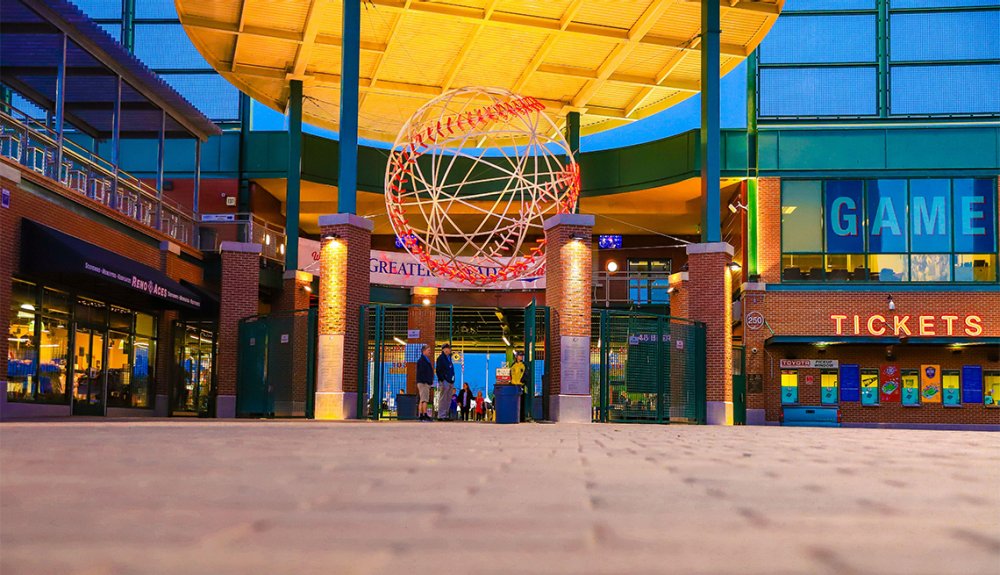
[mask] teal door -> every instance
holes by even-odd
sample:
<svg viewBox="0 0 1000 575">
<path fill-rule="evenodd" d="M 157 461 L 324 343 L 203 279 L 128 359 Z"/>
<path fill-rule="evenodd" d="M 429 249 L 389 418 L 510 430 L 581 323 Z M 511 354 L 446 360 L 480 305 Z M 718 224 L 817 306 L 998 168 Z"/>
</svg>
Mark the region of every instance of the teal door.
<svg viewBox="0 0 1000 575">
<path fill-rule="evenodd" d="M 734 413 L 733 420 L 734 425 L 746 425 L 746 388 L 745 365 L 745 349 L 741 346 L 733 346 L 732 350 L 732 359 L 733 363 L 732 368 L 733 410 Z"/>
<path fill-rule="evenodd" d="M 243 416 L 267 416 L 272 414 L 274 410 L 267 387 L 268 331 L 268 321 L 263 318 L 253 318 L 239 323 L 239 359 L 237 381 L 237 414 Z"/>
<path fill-rule="evenodd" d="M 536 304 L 534 300 L 525 308 L 524 324 L 525 360 L 525 371 L 521 380 L 524 385 L 524 393 L 522 403 L 522 419 L 526 421 L 533 420 L 535 396 L 537 391 L 535 387 L 536 327 Z"/>
</svg>

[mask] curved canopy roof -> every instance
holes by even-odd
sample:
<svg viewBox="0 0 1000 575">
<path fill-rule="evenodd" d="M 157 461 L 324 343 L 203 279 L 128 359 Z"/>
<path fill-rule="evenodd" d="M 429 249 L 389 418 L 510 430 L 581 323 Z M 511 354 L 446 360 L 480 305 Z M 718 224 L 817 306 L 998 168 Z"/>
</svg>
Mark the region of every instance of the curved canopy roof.
<svg viewBox="0 0 1000 575">
<path fill-rule="evenodd" d="M 407 118 L 423 103 L 451 88 L 474 85 L 500 87 L 540 100 L 561 123 L 570 111 L 580 111 L 583 133 L 603 130 L 647 117 L 700 91 L 700 2 L 687 0 L 362 0 L 360 79 L 360 132 L 367 137 L 391 142 Z M 259 101 L 281 112 L 287 107 L 289 79 L 304 80 L 303 118 L 312 125 L 338 129 L 342 0 L 174 0 L 181 20 L 198 51 L 229 81 Z M 761 41 L 779 14 L 785 0 L 721 0 L 721 70 L 724 74 L 740 63 Z"/>
</svg>

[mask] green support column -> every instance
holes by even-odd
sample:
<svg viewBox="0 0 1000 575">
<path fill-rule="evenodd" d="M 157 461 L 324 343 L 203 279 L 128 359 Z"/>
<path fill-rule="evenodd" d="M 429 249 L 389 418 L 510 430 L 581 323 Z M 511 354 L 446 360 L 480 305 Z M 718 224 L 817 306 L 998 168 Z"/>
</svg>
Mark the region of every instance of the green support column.
<svg viewBox="0 0 1000 575">
<path fill-rule="evenodd" d="M 758 246 L 757 242 L 758 230 L 757 195 L 758 157 L 757 94 L 757 77 L 758 49 L 754 51 L 747 59 L 747 146 L 748 176 L 746 192 L 746 203 L 747 207 L 746 222 L 746 276 L 758 275 Z"/>
<path fill-rule="evenodd" d="M 341 95 L 339 150 L 338 200 L 338 212 L 356 214 L 358 139 L 360 32 L 360 3 L 356 0 L 344 0 L 343 7 Z"/>
<path fill-rule="evenodd" d="M 135 0 L 122 0 L 122 19 L 121 42 L 128 52 L 134 53 L 134 47 L 135 27 L 134 23 L 135 13 Z"/>
<path fill-rule="evenodd" d="M 238 160 L 238 171 L 239 185 L 237 201 L 237 211 L 241 213 L 248 213 L 250 210 L 250 198 L 249 181 L 246 176 L 247 146 L 252 119 L 252 103 L 249 96 L 241 92 L 240 95 L 240 140 Z M 241 238 L 241 241 L 248 241 L 248 238 Z"/>
<path fill-rule="evenodd" d="M 580 150 L 580 112 L 573 111 L 568 113 L 567 118 L 567 138 L 570 149 L 574 155 L 579 154 Z M 580 202 L 578 201 L 574 212 L 579 213 L 580 207 Z M 581 180 L 583 176 L 581 172 Z M 579 158 L 576 162 L 579 163 Z"/>
<path fill-rule="evenodd" d="M 703 0 L 702 5 L 701 80 L 701 168 L 702 224 L 701 237 L 703 243 L 721 242 L 720 137 L 720 3 Z"/>
<path fill-rule="evenodd" d="M 290 94 L 288 102 L 289 124 L 288 157 L 286 199 L 286 237 L 285 270 L 298 270 L 298 247 L 300 208 L 302 131 L 302 94 L 303 88 L 301 80 L 291 80 L 289 84 Z"/>
</svg>

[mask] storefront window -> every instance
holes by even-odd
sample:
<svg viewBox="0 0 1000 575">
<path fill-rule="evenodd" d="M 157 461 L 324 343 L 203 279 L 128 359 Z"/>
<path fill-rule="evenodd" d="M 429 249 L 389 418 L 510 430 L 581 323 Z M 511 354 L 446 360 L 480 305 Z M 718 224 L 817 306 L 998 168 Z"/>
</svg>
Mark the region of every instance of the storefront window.
<svg viewBox="0 0 1000 575">
<path fill-rule="evenodd" d="M 903 406 L 920 406 L 919 381 L 919 372 L 916 370 L 902 370 L 902 390 L 901 401 Z"/>
<path fill-rule="evenodd" d="M 110 331 L 108 335 L 107 362 L 107 373 L 108 407 L 132 407 L 131 397 L 132 393 L 131 380 L 131 360 L 132 350 L 131 337 L 129 333 L 116 331 Z"/>
<path fill-rule="evenodd" d="M 987 407 L 996 408 L 1000 408 L 1000 371 L 990 371 L 985 373 L 984 378 L 984 403 Z"/>
<path fill-rule="evenodd" d="M 861 405 L 874 406 L 879 404 L 879 371 L 876 369 L 861 369 Z"/>
<path fill-rule="evenodd" d="M 132 368 L 132 384 L 131 403 L 133 407 L 151 407 L 154 393 L 154 373 L 157 341 L 155 317 L 147 314 L 136 313 L 136 327 L 133 347 Z"/>
<path fill-rule="evenodd" d="M 942 371 L 942 403 L 946 406 L 961 406 L 961 401 L 960 372 L 956 371 Z"/>
<path fill-rule="evenodd" d="M 781 372 L 781 400 L 782 404 L 796 404 L 798 401 L 798 375 L 797 371 L 791 370 L 786 370 Z"/>
<path fill-rule="evenodd" d="M 996 270 L 998 234 L 996 179 L 913 179 L 909 180 L 786 180 L 782 182 L 782 277 L 784 281 L 870 282 L 996 282 L 999 274 Z"/>
<path fill-rule="evenodd" d="M 37 366 L 38 357 L 35 334 L 36 302 L 36 285 L 14 279 L 12 285 L 9 315 L 7 386 L 7 401 L 35 401 L 38 393 Z"/>
<path fill-rule="evenodd" d="M 839 386 L 838 381 L 838 371 L 825 371 L 821 373 L 821 403 L 825 405 L 832 405 L 838 403 L 838 390 Z"/>
</svg>

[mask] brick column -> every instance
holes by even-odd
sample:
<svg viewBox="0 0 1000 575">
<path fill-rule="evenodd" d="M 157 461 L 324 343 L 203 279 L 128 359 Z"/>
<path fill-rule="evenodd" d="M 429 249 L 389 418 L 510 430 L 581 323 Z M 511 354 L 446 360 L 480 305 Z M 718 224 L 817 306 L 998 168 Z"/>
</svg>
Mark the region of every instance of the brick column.
<svg viewBox="0 0 1000 575">
<path fill-rule="evenodd" d="M 758 245 L 758 270 L 761 282 L 770 283 L 781 283 L 781 181 L 778 177 L 758 178 L 757 205 Z M 747 217 L 754 217 L 752 213 Z"/>
<path fill-rule="evenodd" d="M 591 243 L 594 220 L 593 215 L 559 214 L 545 221 L 544 226 L 546 242 L 546 305 L 550 307 L 551 319 L 549 347 L 550 375 L 549 415 L 555 422 L 592 422 L 592 399 L 590 393 L 590 357 L 592 282 L 593 269 Z"/>
<path fill-rule="evenodd" d="M 764 383 L 768 376 L 767 372 L 768 366 L 765 360 L 764 345 L 770 333 L 766 324 L 765 303 L 765 283 L 745 283 L 742 288 L 743 334 L 746 362 L 745 366 L 747 393 L 746 392 L 747 425 L 764 425 L 766 420 Z"/>
<path fill-rule="evenodd" d="M 0 208 L 0 335 L 0 407 L 0 419 L 5 419 L 6 409 L 8 363 L 10 308 L 10 302 L 12 286 L 12 277 L 19 267 L 21 245 L 20 240 L 20 219 L 15 215 L 16 203 L 19 199 L 18 195 L 22 194 L 18 188 L 21 178 L 19 170 L 0 162 L 0 188 L 10 194 L 11 208 Z"/>
<path fill-rule="evenodd" d="M 222 242 L 220 247 L 222 270 L 218 340 L 217 345 L 217 380 L 216 417 L 235 418 L 236 412 L 237 373 L 238 363 L 238 320 L 258 314 L 259 304 L 258 290 L 259 282 L 261 245 L 253 243 Z"/>
<path fill-rule="evenodd" d="M 370 288 L 369 265 L 373 224 L 370 220 L 351 214 L 336 214 L 319 217 L 321 236 L 318 362 L 315 409 L 315 419 L 351 419 L 357 417 L 357 397 L 359 376 L 360 308 L 369 302 Z"/>
<path fill-rule="evenodd" d="M 706 418 L 708 424 L 733 425 L 732 364 L 732 284 L 731 273 L 728 267 L 735 251 L 732 246 L 723 242 L 713 243 L 691 244 L 687 246 L 689 277 L 687 303 L 689 319 L 706 323 L 706 371 L 707 401 Z"/>
<path fill-rule="evenodd" d="M 178 311 L 165 310 L 158 316 L 157 331 L 158 342 L 155 361 L 155 387 L 154 416 L 164 417 L 170 415 L 171 407 L 171 394 L 176 392 L 174 385 L 175 381 L 183 375 L 179 373 L 180 368 L 177 364 L 176 355 L 180 351 L 174 347 L 175 335 L 173 331 L 174 323 L 179 317 Z"/>
<path fill-rule="evenodd" d="M 689 318 L 688 312 L 689 276 L 688 272 L 678 272 L 670 275 L 668 279 L 671 290 L 669 295 L 670 315 L 674 317 L 685 318 Z"/>
<path fill-rule="evenodd" d="M 439 352 L 436 348 L 436 320 L 437 310 L 435 306 L 439 289 L 431 287 L 416 287 L 411 289 L 411 304 L 415 304 L 408 311 L 408 330 L 420 330 L 420 337 L 412 340 L 408 338 L 407 343 L 417 343 L 430 345 L 435 355 Z M 407 363 L 407 376 L 406 391 L 410 394 L 416 394 L 416 362 Z"/>
<path fill-rule="evenodd" d="M 286 270 L 283 275 L 283 288 L 276 305 L 272 311 L 288 319 L 279 320 L 287 327 L 281 331 L 289 335 L 288 344 L 278 344 L 288 348 L 287 353 L 281 354 L 281 359 L 272 363 L 269 369 L 280 369 L 289 375 L 290 384 L 287 389 L 288 393 L 275 396 L 274 410 L 275 416 L 301 416 L 305 414 L 307 393 L 308 351 L 310 333 L 307 313 L 292 314 L 296 311 L 309 309 L 313 274 L 298 270 Z"/>
</svg>

